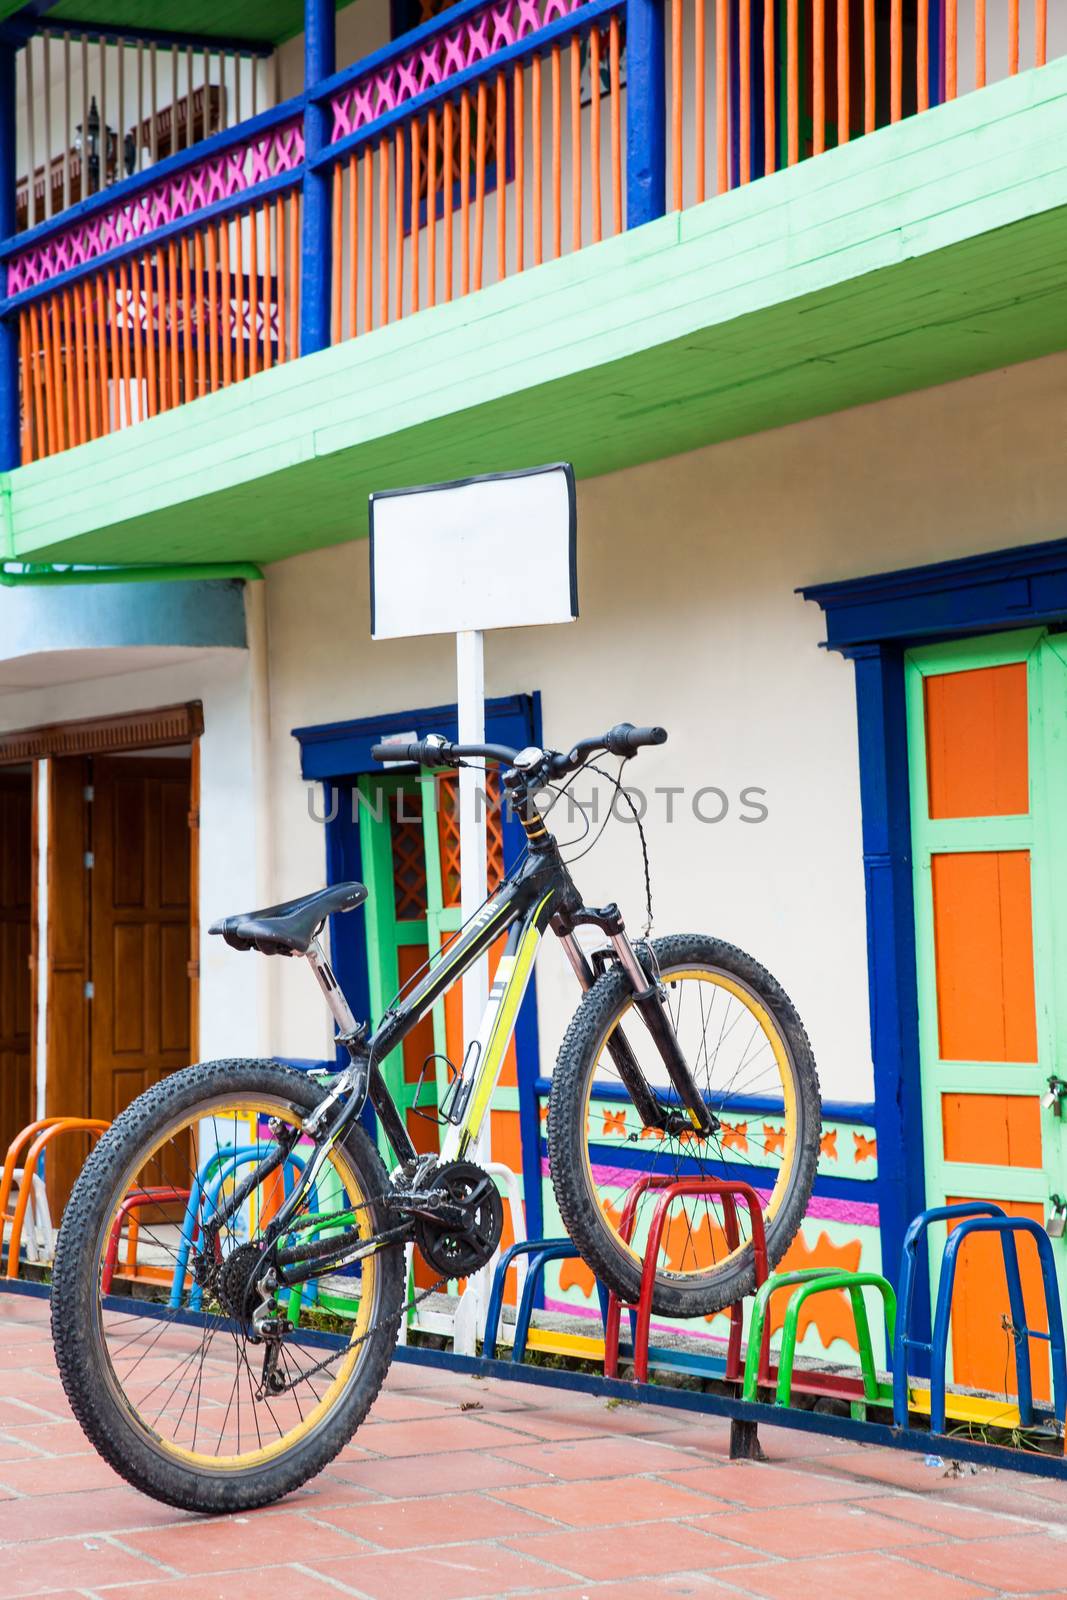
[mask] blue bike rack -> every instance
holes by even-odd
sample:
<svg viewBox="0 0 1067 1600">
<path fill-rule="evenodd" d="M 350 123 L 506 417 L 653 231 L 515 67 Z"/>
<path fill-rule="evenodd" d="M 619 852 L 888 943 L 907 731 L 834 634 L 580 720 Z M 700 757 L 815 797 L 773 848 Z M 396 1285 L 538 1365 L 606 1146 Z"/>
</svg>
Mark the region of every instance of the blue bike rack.
<svg viewBox="0 0 1067 1600">
<path fill-rule="evenodd" d="M 1067 1410 L 1067 1371 L 1062 1314 L 1051 1242 L 1044 1228 L 1031 1218 L 1009 1216 L 994 1202 L 975 1201 L 928 1209 L 912 1222 L 904 1239 L 898 1301 L 899 1311 L 894 1350 L 893 1396 L 895 1425 L 900 1429 L 909 1426 L 907 1351 L 924 1350 L 931 1356 L 930 1432 L 943 1435 L 946 1423 L 946 1374 L 951 1308 L 959 1250 L 971 1234 L 991 1232 L 1000 1236 L 1015 1346 L 1020 1423 L 1027 1428 L 1035 1422 L 1031 1375 L 1029 1341 L 1036 1337 L 1050 1344 L 1055 1416 L 1063 1424 Z M 961 1219 L 947 1239 L 942 1256 L 932 1340 L 928 1343 L 911 1338 L 910 1332 L 919 1245 L 932 1223 Z M 1048 1322 L 1048 1333 L 1027 1327 L 1015 1235 L 1028 1233 L 1035 1241 L 1040 1261 Z"/>
<path fill-rule="evenodd" d="M 528 1240 L 515 1243 L 502 1254 L 495 1271 L 487 1312 L 482 1354 L 495 1352 L 503 1306 L 503 1297 L 507 1271 L 513 1261 L 524 1255 L 530 1257 L 525 1281 L 516 1317 L 514 1341 L 511 1358 L 512 1362 L 521 1363 L 524 1359 L 537 1288 L 542 1279 L 547 1263 L 558 1260 L 580 1259 L 579 1252 L 570 1238 Z M 597 1286 L 602 1318 L 606 1315 L 606 1295 L 598 1279 Z"/>
<path fill-rule="evenodd" d="M 172 1308 L 181 1308 L 184 1283 L 202 1201 L 204 1217 L 208 1217 L 217 1209 L 224 1184 L 244 1165 L 252 1164 L 261 1159 L 261 1151 L 258 1145 L 221 1146 L 208 1157 L 195 1178 L 187 1205 L 175 1265 L 169 1302 Z M 286 1195 L 290 1192 L 290 1184 L 303 1172 L 304 1160 L 295 1152 L 291 1151 L 283 1164 L 283 1184 Z M 201 1308 L 203 1291 L 200 1285 L 194 1283 L 190 1293 L 188 1309 L 196 1311 Z M 304 1304 L 312 1303 L 317 1296 L 317 1286 L 313 1281 L 303 1286 L 302 1299 Z"/>
</svg>

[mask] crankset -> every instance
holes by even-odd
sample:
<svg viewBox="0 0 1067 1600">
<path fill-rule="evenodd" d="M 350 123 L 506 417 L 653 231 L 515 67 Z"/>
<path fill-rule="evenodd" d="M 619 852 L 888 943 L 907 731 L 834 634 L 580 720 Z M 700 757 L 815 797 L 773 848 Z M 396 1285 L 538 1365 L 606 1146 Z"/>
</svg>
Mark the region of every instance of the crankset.
<svg viewBox="0 0 1067 1600">
<path fill-rule="evenodd" d="M 427 1264 L 447 1278 L 465 1277 L 483 1267 L 491 1258 L 500 1241 L 503 1228 L 503 1205 L 491 1176 L 473 1162 L 449 1162 L 430 1173 L 426 1189 L 394 1198 L 391 1208 L 405 1211 L 414 1217 L 414 1239 Z"/>
</svg>

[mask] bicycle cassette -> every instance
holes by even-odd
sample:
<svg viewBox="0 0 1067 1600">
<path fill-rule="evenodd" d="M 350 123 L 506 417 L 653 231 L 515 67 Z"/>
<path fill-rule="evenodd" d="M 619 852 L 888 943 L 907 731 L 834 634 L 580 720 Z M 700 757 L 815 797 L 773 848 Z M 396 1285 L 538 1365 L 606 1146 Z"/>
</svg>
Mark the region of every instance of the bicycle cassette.
<svg viewBox="0 0 1067 1600">
<path fill-rule="evenodd" d="M 417 1216 L 415 1222 L 415 1241 L 424 1258 L 435 1271 L 449 1278 L 464 1277 L 476 1271 L 489 1261 L 499 1243 L 503 1227 L 503 1206 L 493 1180 L 483 1169 L 470 1161 L 446 1163 L 434 1172 L 430 1180 L 435 1191 L 444 1191 L 443 1203 L 450 1215 L 438 1219 L 424 1213 Z"/>
</svg>

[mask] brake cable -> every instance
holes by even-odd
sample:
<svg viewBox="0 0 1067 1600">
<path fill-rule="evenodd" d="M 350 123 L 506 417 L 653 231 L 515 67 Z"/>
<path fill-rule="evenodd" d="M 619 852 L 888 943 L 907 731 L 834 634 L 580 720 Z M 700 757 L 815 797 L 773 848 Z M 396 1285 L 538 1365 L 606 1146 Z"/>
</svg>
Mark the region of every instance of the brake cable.
<svg viewBox="0 0 1067 1600">
<path fill-rule="evenodd" d="M 626 758 L 620 760 L 618 773 L 613 775 L 588 760 L 573 774 L 574 779 L 584 770 L 593 771 L 613 785 L 616 794 L 621 796 L 629 808 L 637 826 L 642 855 L 646 908 L 646 921 L 640 937 L 647 941 L 650 937 L 654 919 L 653 912 L 650 867 L 647 841 L 642 820 L 627 789 L 621 783 L 621 775 Z M 566 858 L 568 867 L 584 858 L 598 843 L 612 817 L 614 802 L 614 795 L 608 812 L 594 838 L 576 855 Z"/>
</svg>

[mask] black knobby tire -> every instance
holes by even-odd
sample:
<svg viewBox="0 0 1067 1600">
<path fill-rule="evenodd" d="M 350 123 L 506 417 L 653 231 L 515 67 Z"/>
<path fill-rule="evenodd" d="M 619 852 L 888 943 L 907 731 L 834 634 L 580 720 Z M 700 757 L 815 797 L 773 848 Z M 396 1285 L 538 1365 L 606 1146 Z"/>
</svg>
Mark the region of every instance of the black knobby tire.
<svg viewBox="0 0 1067 1600">
<path fill-rule="evenodd" d="M 403 1303 L 403 1251 L 396 1246 L 376 1255 L 376 1331 L 367 1339 L 346 1388 L 322 1421 L 301 1441 L 275 1459 L 254 1467 L 214 1472 L 179 1463 L 155 1444 L 116 1392 L 99 1322 L 101 1252 L 105 1233 L 127 1182 L 132 1163 L 174 1119 L 221 1094 L 278 1098 L 303 1117 L 321 1101 L 323 1089 L 299 1071 L 265 1060 L 226 1060 L 195 1065 L 171 1075 L 138 1097 L 101 1138 L 77 1180 L 62 1222 L 52 1275 L 52 1332 L 59 1374 L 77 1420 L 100 1455 L 136 1488 L 174 1507 L 207 1513 L 237 1512 L 266 1505 L 289 1493 L 325 1467 L 349 1441 L 377 1396 L 393 1356 Z M 385 1167 L 365 1131 L 355 1124 L 342 1141 L 344 1157 L 367 1197 L 382 1197 L 390 1186 Z M 389 1225 L 383 1206 L 368 1210 L 368 1231 L 377 1232 Z"/>
<path fill-rule="evenodd" d="M 589 1084 L 609 1034 L 633 999 L 630 984 L 619 966 L 608 968 L 584 995 L 564 1037 L 555 1066 L 549 1102 L 548 1145 L 550 1172 L 563 1224 L 592 1272 L 627 1303 L 637 1303 L 641 1285 L 641 1262 L 626 1249 L 601 1210 L 591 1184 L 586 1116 Z M 820 1091 L 813 1053 L 802 1022 L 785 991 L 759 963 L 738 948 L 706 935 L 677 935 L 650 942 L 661 973 L 698 967 L 725 974 L 752 994 L 771 1017 L 785 1046 L 795 1093 L 797 1123 L 786 1188 L 766 1230 L 769 1271 L 779 1262 L 801 1226 L 811 1194 L 818 1162 L 821 1127 Z M 755 1266 L 750 1239 L 717 1269 L 687 1283 L 681 1276 L 657 1271 L 652 1304 L 657 1314 L 681 1317 L 703 1316 L 721 1310 L 755 1290 Z M 730 1175 L 747 1178 L 749 1174 L 739 1170 Z"/>
</svg>

